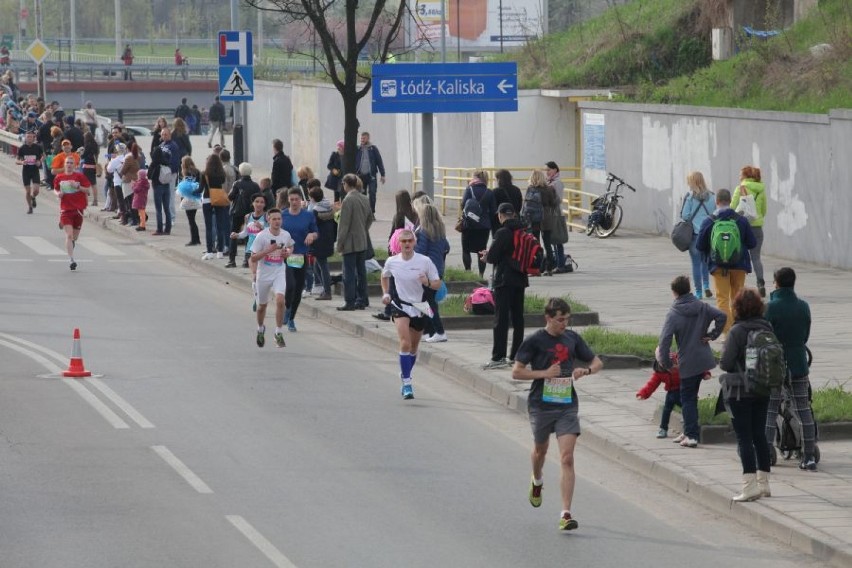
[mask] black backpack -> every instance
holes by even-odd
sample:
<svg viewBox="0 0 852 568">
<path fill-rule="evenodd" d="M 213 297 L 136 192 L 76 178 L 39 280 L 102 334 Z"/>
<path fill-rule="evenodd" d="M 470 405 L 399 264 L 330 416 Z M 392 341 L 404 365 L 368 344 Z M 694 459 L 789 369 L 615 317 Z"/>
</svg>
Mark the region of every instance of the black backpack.
<svg viewBox="0 0 852 568">
<path fill-rule="evenodd" d="M 465 221 L 466 227 L 474 227 L 474 228 L 482 226 L 483 210 L 481 201 L 486 196 L 485 192 L 489 191 L 487 188 L 483 190 L 483 195 L 479 198 L 476 197 L 475 190 L 471 186 L 471 192 L 472 198 L 465 203 L 462 216 Z"/>
</svg>

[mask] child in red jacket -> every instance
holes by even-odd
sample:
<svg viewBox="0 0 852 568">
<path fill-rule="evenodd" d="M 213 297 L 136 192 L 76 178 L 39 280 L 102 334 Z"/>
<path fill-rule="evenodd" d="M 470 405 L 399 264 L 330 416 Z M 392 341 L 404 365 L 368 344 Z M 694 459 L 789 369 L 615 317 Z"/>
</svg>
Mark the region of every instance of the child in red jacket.
<svg viewBox="0 0 852 568">
<path fill-rule="evenodd" d="M 654 393 L 661 383 L 664 385 L 666 393 L 662 414 L 660 426 L 656 437 L 661 439 L 667 437 L 670 416 L 675 406 L 681 407 L 680 390 L 680 379 L 676 354 L 671 354 L 672 364 L 671 369 L 667 371 L 661 368 L 655 359 L 653 366 L 654 372 L 648 381 L 636 394 L 637 399 L 644 400 L 648 398 Z"/>
</svg>

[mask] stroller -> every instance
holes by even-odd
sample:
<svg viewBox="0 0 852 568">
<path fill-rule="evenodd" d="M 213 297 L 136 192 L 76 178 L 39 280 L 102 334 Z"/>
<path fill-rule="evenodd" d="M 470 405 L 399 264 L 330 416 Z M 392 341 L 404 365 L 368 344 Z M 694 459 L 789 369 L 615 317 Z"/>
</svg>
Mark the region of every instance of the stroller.
<svg viewBox="0 0 852 568">
<path fill-rule="evenodd" d="M 781 401 L 776 422 L 777 426 L 775 444 L 786 461 L 794 457 L 800 461 L 804 454 L 802 426 L 800 419 L 795 411 L 790 380 L 788 379 L 784 381 L 781 392 Z M 770 465 L 776 465 L 778 455 L 774 446 L 771 446 Z M 820 450 L 816 443 L 814 449 L 814 461 L 819 464 L 820 458 Z M 809 368 L 813 357 L 811 351 L 806 347 L 808 359 Z M 818 424 L 814 422 L 816 442 L 819 440 L 819 433 Z M 808 396 L 809 402 L 813 399 L 810 386 Z"/>
</svg>

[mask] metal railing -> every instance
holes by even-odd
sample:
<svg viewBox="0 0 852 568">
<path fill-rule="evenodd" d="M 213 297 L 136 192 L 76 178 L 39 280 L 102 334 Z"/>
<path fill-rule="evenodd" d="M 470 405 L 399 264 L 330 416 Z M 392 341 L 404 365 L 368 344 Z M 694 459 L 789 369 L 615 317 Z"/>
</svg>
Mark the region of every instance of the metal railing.
<svg viewBox="0 0 852 568">
<path fill-rule="evenodd" d="M 462 168 L 434 167 L 434 182 L 435 192 L 434 197 L 437 205 L 443 215 L 460 212 L 462 197 L 475 171 L 484 169 L 488 174 L 493 186 L 496 172 L 502 169 L 509 170 L 519 187 L 525 186 L 525 181 L 533 171 L 540 168 L 523 166 L 521 167 L 496 167 L 482 168 L 466 167 Z M 582 191 L 582 180 L 579 167 L 566 167 L 561 172 L 573 174 L 573 177 L 561 177 L 565 190 L 562 206 L 563 213 L 566 217 L 569 228 L 585 231 L 585 225 L 582 221 L 584 217 L 591 213 L 591 201 L 599 196 Z M 421 166 L 414 168 L 413 191 L 422 189 L 423 180 Z"/>
</svg>

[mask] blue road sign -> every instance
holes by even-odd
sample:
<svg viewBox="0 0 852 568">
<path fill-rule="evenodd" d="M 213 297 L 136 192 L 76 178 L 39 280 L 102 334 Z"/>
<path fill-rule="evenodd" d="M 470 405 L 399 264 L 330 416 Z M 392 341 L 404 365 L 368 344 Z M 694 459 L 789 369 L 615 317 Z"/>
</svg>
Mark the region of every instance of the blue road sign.
<svg viewBox="0 0 852 568">
<path fill-rule="evenodd" d="M 227 101 L 251 101 L 254 99 L 253 86 L 253 67 L 247 66 L 219 66 L 219 94 L 220 100 Z"/>
<path fill-rule="evenodd" d="M 220 31 L 218 38 L 218 53 L 220 66 L 253 66 L 252 35 L 251 31 Z"/>
<path fill-rule="evenodd" d="M 407 63 L 377 64 L 372 66 L 372 113 L 453 113 L 518 111 L 517 90 L 517 63 L 503 63 Z"/>
</svg>

